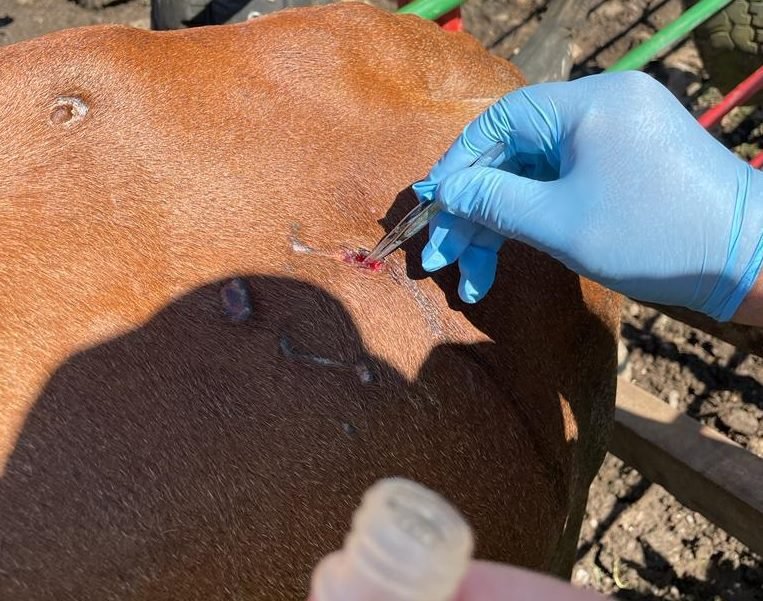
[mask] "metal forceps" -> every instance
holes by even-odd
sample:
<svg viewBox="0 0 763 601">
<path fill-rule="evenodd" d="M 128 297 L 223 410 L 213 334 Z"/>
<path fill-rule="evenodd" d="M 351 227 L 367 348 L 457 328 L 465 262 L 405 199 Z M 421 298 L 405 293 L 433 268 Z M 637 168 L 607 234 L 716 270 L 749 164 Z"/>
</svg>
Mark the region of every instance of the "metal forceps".
<svg viewBox="0 0 763 601">
<path fill-rule="evenodd" d="M 415 235 L 429 223 L 441 209 L 441 205 L 434 201 L 419 203 L 385 236 L 381 240 L 367 256 L 363 262 L 367 264 L 384 260 L 391 253 L 408 240 Z M 490 166 L 504 151 L 506 145 L 502 142 L 498 142 L 475 160 L 469 167 L 478 166 Z"/>
</svg>

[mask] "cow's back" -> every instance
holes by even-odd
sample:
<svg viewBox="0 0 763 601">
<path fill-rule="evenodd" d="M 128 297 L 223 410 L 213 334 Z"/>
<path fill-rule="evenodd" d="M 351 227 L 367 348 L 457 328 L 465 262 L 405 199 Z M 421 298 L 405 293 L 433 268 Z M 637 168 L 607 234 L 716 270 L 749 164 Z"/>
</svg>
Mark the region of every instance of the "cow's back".
<svg viewBox="0 0 763 601">
<path fill-rule="evenodd" d="M 494 290 L 477 306 L 464 306 L 455 297 L 457 274 L 453 268 L 431 278 L 420 271 L 420 241 L 395 254 L 378 272 L 355 265 L 352 252 L 371 245 L 416 202 L 406 187 L 422 176 L 462 127 L 497 97 L 521 84 L 518 74 L 466 36 L 447 34 L 413 17 L 399 18 L 358 4 L 280 13 L 238 26 L 156 34 L 112 26 L 64 32 L 0 50 L 0 128 L 0 354 L 0 599 L 296 599 L 305 593 L 309 569 L 321 555 L 338 546 L 361 491 L 381 476 L 401 475 L 421 481 L 451 498 L 476 526 L 479 556 L 564 572 L 570 565 L 569 541 L 576 534 L 582 497 L 600 461 L 614 397 L 614 354 L 618 299 L 521 244 L 506 244 Z"/>
</svg>

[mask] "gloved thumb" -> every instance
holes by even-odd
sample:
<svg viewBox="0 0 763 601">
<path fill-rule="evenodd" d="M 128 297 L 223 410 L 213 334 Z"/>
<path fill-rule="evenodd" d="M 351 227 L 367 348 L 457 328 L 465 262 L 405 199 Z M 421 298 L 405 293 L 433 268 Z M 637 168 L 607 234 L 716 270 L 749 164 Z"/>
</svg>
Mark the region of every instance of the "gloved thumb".
<svg viewBox="0 0 763 601">
<path fill-rule="evenodd" d="M 560 214 L 566 207 L 556 200 L 557 182 L 538 181 L 495 168 L 481 167 L 471 167 L 459 171 L 444 178 L 437 187 L 436 200 L 442 205 L 444 210 L 466 220 L 480 224 L 508 238 L 520 240 L 542 250 L 550 250 L 560 240 L 563 233 L 570 226 Z"/>
</svg>

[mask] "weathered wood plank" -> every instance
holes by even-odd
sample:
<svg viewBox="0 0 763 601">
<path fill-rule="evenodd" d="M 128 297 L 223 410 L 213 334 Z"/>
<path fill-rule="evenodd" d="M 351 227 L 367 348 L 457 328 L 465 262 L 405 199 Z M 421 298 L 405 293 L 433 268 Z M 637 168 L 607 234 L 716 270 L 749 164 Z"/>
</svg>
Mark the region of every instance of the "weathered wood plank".
<svg viewBox="0 0 763 601">
<path fill-rule="evenodd" d="M 680 307 L 643 303 L 644 304 L 658 310 L 672 318 L 680 321 L 690 326 L 701 330 L 735 346 L 740 351 L 763 357 L 763 328 L 725 322 L 720 323 L 702 314 Z"/>
<path fill-rule="evenodd" d="M 564 80 L 568 80 L 574 62 L 572 58 L 573 41 L 580 29 L 586 25 L 586 17 L 595 4 L 592 0 L 552 0 L 548 4 L 539 26 L 530 38 L 522 46 L 521 50 L 512 60 L 520 69 L 530 83 Z"/>
<path fill-rule="evenodd" d="M 618 379 L 618 385 L 615 429 L 610 445 L 611 452 L 636 469 L 648 479 L 661 485 L 688 507 L 699 512 L 758 553 L 763 553 L 763 460 L 754 455 L 716 431 L 670 408 L 667 404 L 623 379 Z"/>
</svg>

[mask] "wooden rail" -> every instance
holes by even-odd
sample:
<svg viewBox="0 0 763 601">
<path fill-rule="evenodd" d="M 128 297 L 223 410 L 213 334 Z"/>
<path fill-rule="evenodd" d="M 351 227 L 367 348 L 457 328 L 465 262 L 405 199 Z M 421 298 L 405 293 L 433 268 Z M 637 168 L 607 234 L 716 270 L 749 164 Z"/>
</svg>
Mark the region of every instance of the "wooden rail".
<svg viewBox="0 0 763 601">
<path fill-rule="evenodd" d="M 749 326 L 731 323 L 720 323 L 706 316 L 684 308 L 644 303 L 644 304 L 658 310 L 672 318 L 680 321 L 690 326 L 701 330 L 735 346 L 740 351 L 763 357 L 763 329 Z"/>
<path fill-rule="evenodd" d="M 660 484 L 686 506 L 699 512 L 758 553 L 763 553 L 763 460 L 754 455 L 716 431 L 674 410 L 659 399 L 620 377 L 618 384 L 615 429 L 610 445 L 610 451 L 651 481 Z"/>
</svg>

